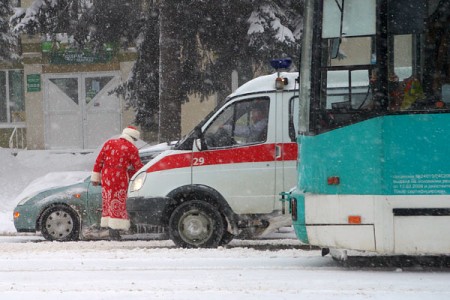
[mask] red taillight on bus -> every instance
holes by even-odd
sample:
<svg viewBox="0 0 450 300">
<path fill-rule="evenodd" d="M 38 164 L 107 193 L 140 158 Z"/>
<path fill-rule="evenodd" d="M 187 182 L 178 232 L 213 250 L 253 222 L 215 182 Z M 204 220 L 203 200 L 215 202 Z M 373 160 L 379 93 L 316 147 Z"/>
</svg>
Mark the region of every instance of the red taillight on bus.
<svg viewBox="0 0 450 300">
<path fill-rule="evenodd" d="M 295 198 L 291 198 L 290 201 L 290 207 L 292 219 L 293 221 L 297 221 L 297 200 Z"/>
<path fill-rule="evenodd" d="M 339 185 L 340 183 L 340 178 L 337 176 L 330 176 L 332 177 L 328 177 L 327 180 L 328 185 Z"/>
<path fill-rule="evenodd" d="M 352 216 L 348 216 L 348 224 L 361 224 L 361 216 L 353 215 Z"/>
</svg>

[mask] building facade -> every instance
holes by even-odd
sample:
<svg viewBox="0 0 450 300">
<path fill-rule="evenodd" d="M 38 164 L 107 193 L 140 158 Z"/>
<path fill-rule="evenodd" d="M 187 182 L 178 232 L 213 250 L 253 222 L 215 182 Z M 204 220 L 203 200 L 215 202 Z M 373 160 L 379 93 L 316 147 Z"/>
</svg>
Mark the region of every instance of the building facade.
<svg viewBox="0 0 450 300">
<path fill-rule="evenodd" d="M 97 148 L 107 139 L 120 133 L 123 127 L 134 123 L 135 112 L 131 108 L 127 109 L 125 101 L 110 91 L 127 80 L 135 62 L 137 52 L 133 48 L 117 51 L 106 48 L 103 54 L 96 54 L 85 51 L 75 51 L 69 47 L 68 37 L 62 34 L 57 38 L 58 42 L 50 42 L 41 36 L 21 35 L 22 58 L 20 63 L 12 64 L 0 63 L 0 147 L 55 150 L 90 151 Z M 193 95 L 188 102 L 182 106 L 181 119 L 182 135 L 190 131 L 218 102 L 214 99 L 202 102 Z M 143 136 L 149 144 L 158 142 L 144 132 Z M 24 7 L 31 5 L 32 0 L 16 3 Z"/>
</svg>

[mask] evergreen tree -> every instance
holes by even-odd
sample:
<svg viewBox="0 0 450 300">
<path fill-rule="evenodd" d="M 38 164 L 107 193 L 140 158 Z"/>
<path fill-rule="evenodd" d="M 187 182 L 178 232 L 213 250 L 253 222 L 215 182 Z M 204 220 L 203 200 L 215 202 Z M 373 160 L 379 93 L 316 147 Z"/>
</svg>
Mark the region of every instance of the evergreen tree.
<svg viewBox="0 0 450 300">
<path fill-rule="evenodd" d="M 302 8 L 301 1 L 279 1 L 260 1 L 251 14 L 248 20 L 249 26 L 248 35 L 252 56 L 257 58 L 261 61 L 267 62 L 273 58 L 290 56 L 295 59 L 298 58 L 301 33 L 302 29 Z"/>
<path fill-rule="evenodd" d="M 139 57 L 133 69 L 131 78 L 117 90 L 125 96 L 131 105 L 137 112 L 136 122 L 144 128 L 153 132 L 159 141 L 169 141 L 179 139 L 181 131 L 181 105 L 188 100 L 188 95 L 201 89 L 201 59 L 199 48 L 197 34 L 198 19 L 200 14 L 198 4 L 202 1 L 171 1 L 152 2 L 149 6 L 146 23 L 142 36 L 143 40 L 141 45 L 138 49 Z M 135 91 L 139 89 L 142 93 Z"/>
<path fill-rule="evenodd" d="M 158 113 L 159 111 L 159 19 L 159 7 L 155 5 L 148 5 L 146 8 L 145 18 L 143 21 L 144 25 L 140 34 L 137 39 L 137 52 L 138 56 L 128 80 L 118 87 L 115 92 L 123 96 L 127 101 L 128 107 L 133 108 L 136 112 L 136 117 L 135 122 L 148 131 L 154 133 L 153 140 L 157 140 L 159 121 Z"/>
<path fill-rule="evenodd" d="M 168 141 L 180 138 L 181 106 L 192 92 L 199 94 L 203 99 L 215 92 L 226 96 L 231 90 L 230 84 L 232 71 L 238 71 L 240 83 L 250 80 L 258 73 L 267 73 L 269 59 L 288 55 L 296 60 L 301 32 L 302 8 L 301 1 L 280 1 L 226 0 L 222 1 L 206 0 L 136 0 L 132 1 L 110 0 L 94 0 L 91 6 L 89 1 L 77 0 L 35 0 L 30 8 L 15 18 L 16 28 L 31 33 L 35 32 L 46 33 L 66 32 L 73 35 L 77 44 L 81 47 L 88 43 L 96 49 L 102 49 L 103 44 L 107 42 L 122 46 L 138 43 L 138 58 L 129 79 L 115 91 L 125 96 L 129 106 L 136 110 L 136 123 L 147 130 L 158 131 L 159 141 Z"/>
<path fill-rule="evenodd" d="M 11 20 L 11 22 L 16 32 L 25 32 L 29 34 L 50 34 L 53 38 L 56 33 L 65 33 L 72 34 L 76 32 L 76 27 L 78 23 L 78 16 L 84 6 L 80 6 L 80 0 L 35 0 L 28 9 L 18 10 Z"/>
<path fill-rule="evenodd" d="M 9 25 L 9 18 L 13 15 L 13 10 L 9 0 L 0 1 L 0 61 L 10 61 L 18 58 L 19 57 L 16 52 L 17 48 L 17 38 L 12 32 Z"/>
<path fill-rule="evenodd" d="M 201 66 L 200 45 L 197 43 L 199 19 L 204 17 L 202 14 L 202 1 L 192 1 L 164 0 L 159 3 L 160 8 L 159 29 L 160 36 L 159 41 L 160 64 L 159 71 L 159 132 L 158 141 L 170 141 L 179 139 L 181 134 L 181 105 L 187 101 L 190 93 L 202 91 L 201 70 Z"/>
<path fill-rule="evenodd" d="M 231 75 L 233 71 L 237 71 L 239 76 L 239 82 L 242 83 L 247 81 L 254 77 L 253 66 L 259 59 L 251 56 L 247 33 L 249 25 L 246 20 L 253 10 L 253 1 L 249 0 L 239 1 L 233 0 L 221 1 L 220 4 L 212 0 L 206 1 L 204 10 L 205 16 L 201 21 L 201 28 L 199 31 L 199 35 L 203 49 L 210 59 L 206 59 L 207 64 L 206 66 L 208 81 L 212 83 L 212 90 L 218 93 L 221 100 L 231 92 Z"/>
<path fill-rule="evenodd" d="M 296 60 L 299 54 L 299 40 L 301 36 L 302 5 L 294 5 L 289 1 L 226 1 L 221 1 L 219 9 L 214 9 L 217 5 L 216 1 L 210 0 L 208 4 L 210 8 L 206 10 L 208 17 L 204 18 L 203 28 L 200 34 L 203 46 L 214 54 L 215 59 L 211 61 L 209 66 L 212 82 L 214 82 L 214 90 L 230 93 L 230 77 L 233 70 L 237 71 L 239 75 L 239 84 L 243 83 L 262 73 L 265 74 L 270 71 L 269 64 L 270 59 L 288 56 Z"/>
<path fill-rule="evenodd" d="M 91 8 L 83 12 L 80 16 L 80 20 L 75 27 L 76 31 L 74 35 L 78 44 L 83 46 L 87 44 L 92 48 L 98 50 L 102 50 L 105 44 L 113 44 L 116 49 L 125 48 L 131 46 L 135 46 L 136 39 L 141 32 L 144 25 L 144 12 L 141 11 L 141 1 L 105 0 L 94 0 Z"/>
<path fill-rule="evenodd" d="M 301 31 L 301 5 L 290 6 L 279 0 L 280 5 L 271 1 L 261 2 L 228 0 L 219 2 L 199 0 L 197 1 L 162 1 L 158 3 L 159 9 L 152 12 L 166 12 L 160 20 L 159 26 L 160 56 L 159 69 L 150 70 L 137 64 L 134 71 L 136 75 L 130 79 L 130 83 L 139 78 L 139 86 L 155 87 L 158 79 L 159 99 L 146 97 L 153 103 L 145 108 L 134 106 L 140 117 L 137 122 L 144 127 L 150 123 L 144 116 L 151 118 L 160 117 L 154 121 L 159 123 L 159 141 L 169 141 L 180 137 L 180 124 L 181 104 L 188 100 L 187 96 L 191 93 L 199 94 L 203 99 L 215 92 L 222 98 L 231 92 L 231 72 L 237 70 L 242 84 L 254 77 L 256 73 L 268 73 L 269 59 L 284 56 L 290 56 L 295 60 L 298 55 L 298 48 Z M 250 32 L 253 20 L 263 20 L 260 32 Z M 258 18 L 251 18 L 253 12 L 257 12 Z M 150 72 L 153 76 L 144 76 L 143 72 Z M 147 34 L 146 38 L 157 39 Z M 160 72 L 158 77 L 154 72 Z M 128 87 L 134 86 L 128 82 Z M 147 90 L 154 96 L 153 91 Z"/>
</svg>

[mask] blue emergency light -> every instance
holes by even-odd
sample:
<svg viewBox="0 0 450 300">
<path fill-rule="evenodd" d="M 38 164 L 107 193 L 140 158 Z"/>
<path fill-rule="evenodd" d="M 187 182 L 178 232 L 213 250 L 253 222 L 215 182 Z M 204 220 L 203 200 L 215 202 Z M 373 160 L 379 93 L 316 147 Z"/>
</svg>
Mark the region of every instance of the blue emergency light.
<svg viewBox="0 0 450 300">
<path fill-rule="evenodd" d="M 270 63 L 273 68 L 277 70 L 282 69 L 287 69 L 291 66 L 292 62 L 292 59 L 290 58 L 282 58 L 280 59 L 272 59 Z"/>
</svg>

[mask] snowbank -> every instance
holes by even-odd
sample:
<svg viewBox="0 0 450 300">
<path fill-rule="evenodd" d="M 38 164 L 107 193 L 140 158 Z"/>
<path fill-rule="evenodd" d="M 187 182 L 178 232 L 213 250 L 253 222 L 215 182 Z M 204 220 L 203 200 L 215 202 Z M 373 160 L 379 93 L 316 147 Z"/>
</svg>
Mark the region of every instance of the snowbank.
<svg viewBox="0 0 450 300">
<path fill-rule="evenodd" d="M 23 151 L 19 152 L 17 156 L 13 156 L 9 149 L 0 148 L 0 164 L 2 168 L 0 175 L 0 234 L 7 234 L 16 232 L 14 227 L 12 214 L 14 208 L 20 199 L 20 195 L 25 189 L 30 184 L 38 178 L 53 172 L 72 171 L 80 171 L 91 172 L 95 157 L 94 153 L 84 154 L 73 152 L 34 150 Z M 44 180 L 39 183 L 35 183 L 32 189 L 39 189 L 47 185 Z"/>
</svg>

